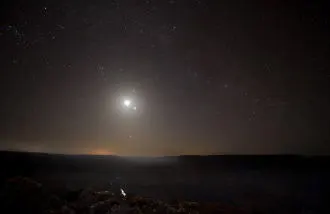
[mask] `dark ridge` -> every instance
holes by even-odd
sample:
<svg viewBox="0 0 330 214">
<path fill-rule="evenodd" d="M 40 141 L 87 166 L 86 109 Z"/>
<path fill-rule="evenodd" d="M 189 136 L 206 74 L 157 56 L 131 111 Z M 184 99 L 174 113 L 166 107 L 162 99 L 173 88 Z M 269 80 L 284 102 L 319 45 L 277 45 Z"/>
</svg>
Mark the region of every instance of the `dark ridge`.
<svg viewBox="0 0 330 214">
<path fill-rule="evenodd" d="M 2 151 L 0 151 L 0 161 L 2 168 L 7 170 L 1 172 L 2 176 L 6 176 L 19 174 L 27 176 L 32 176 L 36 171 L 50 172 L 55 170 L 59 170 L 65 172 L 92 171 L 106 171 L 110 168 L 114 170 L 120 170 L 129 169 L 133 167 L 138 167 L 144 163 L 151 167 L 156 164 L 159 167 L 166 167 L 174 164 L 178 167 L 184 166 L 187 170 L 194 169 L 209 170 L 221 168 L 223 170 L 230 170 L 234 169 L 243 170 L 274 170 L 278 169 L 285 170 L 295 170 L 299 171 L 310 170 L 322 170 L 327 169 L 330 165 L 330 160 L 329 156 L 314 156 L 286 155 L 217 155 L 203 156 L 191 155 L 174 157 L 140 158 L 133 158 L 116 156 L 88 155 L 67 155 L 57 154 L 37 153 Z"/>
</svg>

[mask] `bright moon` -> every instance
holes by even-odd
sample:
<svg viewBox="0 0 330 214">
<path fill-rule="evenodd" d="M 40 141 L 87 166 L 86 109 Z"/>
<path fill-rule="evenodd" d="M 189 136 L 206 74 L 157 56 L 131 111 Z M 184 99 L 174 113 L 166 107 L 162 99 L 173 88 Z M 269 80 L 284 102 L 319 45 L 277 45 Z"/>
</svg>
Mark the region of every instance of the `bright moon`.
<svg viewBox="0 0 330 214">
<path fill-rule="evenodd" d="M 132 112 L 137 113 L 138 111 L 139 106 L 138 106 L 136 101 L 134 97 L 124 96 L 126 97 L 119 97 L 119 106 L 117 107 L 121 108 L 119 109 L 126 113 Z"/>
<path fill-rule="evenodd" d="M 124 100 L 124 104 L 127 108 L 128 107 L 131 105 L 131 100 Z"/>
</svg>

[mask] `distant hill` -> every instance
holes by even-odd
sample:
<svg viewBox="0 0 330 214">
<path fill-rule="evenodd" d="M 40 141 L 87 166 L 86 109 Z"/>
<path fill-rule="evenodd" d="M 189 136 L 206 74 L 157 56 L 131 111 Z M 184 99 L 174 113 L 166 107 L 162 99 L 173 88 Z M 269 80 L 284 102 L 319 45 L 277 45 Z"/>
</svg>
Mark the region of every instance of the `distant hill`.
<svg viewBox="0 0 330 214">
<path fill-rule="evenodd" d="M 273 170 L 277 169 L 286 170 L 302 170 L 319 168 L 327 169 L 330 165 L 330 160 L 329 156 L 317 156 L 307 157 L 296 155 L 224 155 L 196 156 L 191 155 L 164 157 L 124 157 L 108 155 L 64 155 L 58 154 L 36 153 L 20 152 L 0 151 L 0 162 L 2 169 L 7 169 L 1 172 L 1 177 L 6 177 L 12 175 L 24 175 L 29 176 L 39 171 L 48 172 L 54 171 L 75 172 L 118 170 L 130 169 L 133 167 L 155 167 L 159 168 L 166 167 L 182 167 L 182 169 L 216 170 L 219 169 L 224 170 L 239 169 L 243 170 L 254 169 Z"/>
</svg>

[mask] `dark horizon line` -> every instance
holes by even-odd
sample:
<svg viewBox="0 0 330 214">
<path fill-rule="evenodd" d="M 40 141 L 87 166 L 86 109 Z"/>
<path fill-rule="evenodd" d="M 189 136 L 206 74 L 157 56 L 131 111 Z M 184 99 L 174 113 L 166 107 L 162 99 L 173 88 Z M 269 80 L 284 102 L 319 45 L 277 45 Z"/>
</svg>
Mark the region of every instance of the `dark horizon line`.
<svg viewBox="0 0 330 214">
<path fill-rule="evenodd" d="M 49 155 L 70 156 L 91 156 L 106 157 L 114 157 L 135 158 L 165 158 L 186 157 L 200 157 L 221 156 L 265 156 L 269 157 L 271 156 L 275 157 L 275 156 L 306 157 L 322 157 L 322 156 L 326 157 L 330 156 L 330 155 L 320 154 L 310 154 L 312 155 L 304 154 L 285 153 L 263 154 L 239 154 L 241 153 L 232 154 L 228 153 L 224 154 L 205 154 L 197 155 L 199 154 L 189 155 L 177 155 L 149 156 L 129 155 L 107 154 L 103 154 L 105 155 L 99 154 L 70 154 L 62 153 L 40 152 L 26 151 L 18 150 L 0 150 L 0 154 L 3 153 L 21 153 L 34 154 Z"/>
</svg>

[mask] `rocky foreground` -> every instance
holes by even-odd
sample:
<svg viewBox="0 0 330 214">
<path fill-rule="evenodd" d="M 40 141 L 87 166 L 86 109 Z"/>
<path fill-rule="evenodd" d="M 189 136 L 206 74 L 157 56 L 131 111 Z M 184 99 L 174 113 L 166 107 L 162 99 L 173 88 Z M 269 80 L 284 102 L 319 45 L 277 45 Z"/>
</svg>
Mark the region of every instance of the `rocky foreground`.
<svg viewBox="0 0 330 214">
<path fill-rule="evenodd" d="M 86 214 L 106 214 L 110 213 L 127 214 L 132 213 L 141 214 L 154 213 L 158 214 L 183 213 L 195 214 L 202 213 L 228 213 L 232 214 L 237 213 L 255 213 L 231 205 L 219 203 L 203 203 L 188 201 L 177 201 L 169 202 L 128 194 L 121 189 L 118 193 L 110 190 L 98 191 L 87 189 L 83 189 L 72 191 L 67 191 L 58 195 L 48 191 L 42 184 L 28 178 L 20 177 L 9 179 L 1 190 L 1 205 L 6 213 L 33 213 L 74 214 L 79 213 Z"/>
</svg>

